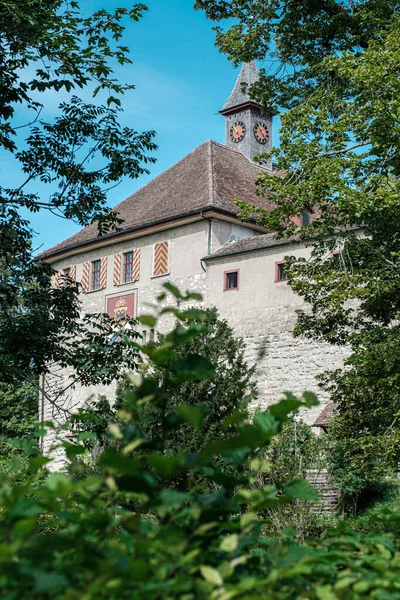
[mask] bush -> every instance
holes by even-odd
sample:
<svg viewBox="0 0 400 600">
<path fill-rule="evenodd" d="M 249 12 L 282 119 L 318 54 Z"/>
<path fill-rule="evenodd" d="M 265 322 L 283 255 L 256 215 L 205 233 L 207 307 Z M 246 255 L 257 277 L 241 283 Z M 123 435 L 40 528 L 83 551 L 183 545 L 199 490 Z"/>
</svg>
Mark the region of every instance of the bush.
<svg viewBox="0 0 400 600">
<path fill-rule="evenodd" d="M 311 485 L 298 477 L 287 483 L 279 496 L 274 485 L 253 486 L 263 469 L 264 462 L 259 456 L 259 449 L 266 449 L 298 408 L 315 405 L 315 396 L 305 393 L 301 400 L 288 393 L 283 400 L 266 411 L 257 413 L 251 422 L 240 424 L 234 436 L 219 435 L 196 454 L 183 452 L 167 455 L 161 442 L 183 422 L 198 430 L 203 425 L 200 406 L 183 404 L 172 412 L 167 390 L 185 383 L 214 377 L 215 369 L 209 361 L 196 354 L 177 357 L 177 349 L 190 338 L 204 333 L 202 312 L 171 307 L 179 322 L 160 347 L 149 345 L 142 348 L 150 363 L 168 369 L 168 380 L 161 385 L 148 368 L 131 376 L 133 387 L 126 391 L 124 408 L 119 414 L 121 425 L 111 423 L 108 429 L 121 446 L 104 450 L 96 461 L 102 475 L 76 479 L 77 460 L 86 450 L 83 442 L 89 432 L 81 433 L 76 443 L 63 442 L 69 462 L 65 473 L 46 473 L 47 459 L 39 454 L 31 459 L 24 482 L 0 488 L 0 595 L 8 600 L 101 600 L 219 600 L 269 598 L 276 600 L 319 599 L 400 598 L 398 578 L 400 557 L 396 540 L 390 536 L 366 536 L 328 531 L 323 539 L 301 545 L 293 539 L 293 531 L 272 532 L 262 516 L 266 510 L 286 506 L 294 500 L 311 500 L 317 497 Z M 183 492 L 169 488 L 165 483 L 168 477 L 201 472 L 210 483 L 212 493 Z M 154 439 L 143 435 L 142 410 L 149 402 L 161 410 L 161 435 Z M 238 478 L 224 468 L 244 456 L 249 458 L 249 470 Z M 197 298 L 192 295 L 183 296 L 171 286 L 165 286 L 182 302 Z M 155 318 L 147 314 L 141 322 L 155 322 Z"/>
</svg>

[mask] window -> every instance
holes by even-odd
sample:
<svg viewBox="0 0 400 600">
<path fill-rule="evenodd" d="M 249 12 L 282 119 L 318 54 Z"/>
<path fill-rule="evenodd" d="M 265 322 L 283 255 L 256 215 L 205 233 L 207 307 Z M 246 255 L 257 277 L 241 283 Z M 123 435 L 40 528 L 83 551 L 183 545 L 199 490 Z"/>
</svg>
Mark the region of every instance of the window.
<svg viewBox="0 0 400 600">
<path fill-rule="evenodd" d="M 70 274 L 70 267 L 69 267 L 62 269 L 61 273 L 60 282 L 60 287 L 63 288 L 67 286 L 69 282 Z"/>
<path fill-rule="evenodd" d="M 123 276 L 123 282 L 125 283 L 132 282 L 133 280 L 133 265 L 134 255 L 133 251 L 129 251 L 131 252 L 124 253 Z"/>
<path fill-rule="evenodd" d="M 100 278 L 101 264 L 101 260 L 95 260 L 97 261 L 92 261 L 91 266 L 92 264 L 91 281 L 91 290 L 99 290 L 100 288 Z"/>
<path fill-rule="evenodd" d="M 301 222 L 302 226 L 306 226 L 309 225 L 310 221 L 310 213 L 307 211 L 303 211 L 302 213 Z"/>
<path fill-rule="evenodd" d="M 288 280 L 288 277 L 285 272 L 285 264 L 284 260 L 279 262 L 275 263 L 275 282 L 286 281 Z"/>
<path fill-rule="evenodd" d="M 239 270 L 231 270 L 233 271 L 228 271 L 224 272 L 224 291 L 228 291 L 237 290 L 239 289 Z"/>
</svg>

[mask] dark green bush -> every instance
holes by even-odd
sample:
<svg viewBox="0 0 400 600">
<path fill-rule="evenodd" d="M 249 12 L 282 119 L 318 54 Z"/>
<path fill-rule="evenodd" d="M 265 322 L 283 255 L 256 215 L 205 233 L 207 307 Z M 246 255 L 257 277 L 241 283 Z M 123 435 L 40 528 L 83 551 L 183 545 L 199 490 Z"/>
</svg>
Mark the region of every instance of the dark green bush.
<svg viewBox="0 0 400 600">
<path fill-rule="evenodd" d="M 111 422 L 109 430 L 120 445 L 102 451 L 97 461 L 100 475 L 81 479 L 74 477 L 80 467 L 77 458 L 87 452 L 83 442 L 88 436 L 87 430 L 79 435 L 76 443 L 63 442 L 68 459 L 65 473 L 46 473 L 48 459 L 38 454 L 31 459 L 23 482 L 4 485 L 0 490 L 0 595 L 7 600 L 146 600 L 220 600 L 289 599 L 318 600 L 373 598 L 383 600 L 400 598 L 400 555 L 397 540 L 389 535 L 362 535 L 338 530 L 327 531 L 323 537 L 301 544 L 294 540 L 293 528 L 276 533 L 264 517 L 265 511 L 289 505 L 297 500 L 310 501 L 318 497 L 310 484 L 297 477 L 287 483 L 279 495 L 275 485 L 254 485 L 264 469 L 264 459 L 259 456 L 299 408 L 314 405 L 317 399 L 307 392 L 301 400 L 288 393 L 281 402 L 255 415 L 252 422 L 240 423 L 234 436 L 221 435 L 211 441 L 198 453 L 181 452 L 166 455 L 162 442 L 181 423 L 187 423 L 197 430 L 202 427 L 202 409 L 195 404 L 183 404 L 174 411 L 170 410 L 169 389 L 184 382 L 203 380 L 214 376 L 215 366 L 199 355 L 177 356 L 177 349 L 190 338 L 204 333 L 202 312 L 171 307 L 179 323 L 160 346 L 147 345 L 142 350 L 151 364 L 168 369 L 169 377 L 160 384 L 150 369 L 130 376 L 133 387 L 126 390 L 124 409 L 118 415 L 121 426 Z M 214 491 L 207 493 L 173 490 L 164 482 L 180 473 L 205 475 Z M 160 433 L 156 439 L 144 436 L 142 425 L 142 410 L 149 402 L 161 410 Z M 238 477 L 225 468 L 243 456 L 248 457 L 250 467 Z M 171 286 L 166 286 L 181 303 L 197 298 L 191 295 L 183 296 Z M 141 321 L 155 323 L 156 317 L 147 314 Z"/>
</svg>

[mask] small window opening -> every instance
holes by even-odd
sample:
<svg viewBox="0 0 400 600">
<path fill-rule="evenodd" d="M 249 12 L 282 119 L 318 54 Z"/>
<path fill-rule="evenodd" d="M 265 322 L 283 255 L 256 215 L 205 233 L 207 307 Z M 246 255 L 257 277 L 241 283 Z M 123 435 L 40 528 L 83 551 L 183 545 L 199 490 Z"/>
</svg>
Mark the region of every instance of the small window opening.
<svg viewBox="0 0 400 600">
<path fill-rule="evenodd" d="M 154 342 L 155 340 L 155 329 L 153 328 L 152 327 L 149 331 L 149 340 L 150 342 Z"/>
<path fill-rule="evenodd" d="M 276 281 L 284 281 L 288 280 L 288 277 L 286 273 L 285 272 L 285 262 L 281 262 L 276 264 Z"/>
<path fill-rule="evenodd" d="M 239 272 L 237 271 L 229 271 L 231 272 L 226 272 L 225 275 L 224 290 L 237 290 L 239 287 Z"/>
<path fill-rule="evenodd" d="M 97 260 L 92 262 L 92 283 L 91 287 L 92 291 L 95 290 L 99 290 L 100 288 L 100 279 L 101 261 Z"/>
</svg>

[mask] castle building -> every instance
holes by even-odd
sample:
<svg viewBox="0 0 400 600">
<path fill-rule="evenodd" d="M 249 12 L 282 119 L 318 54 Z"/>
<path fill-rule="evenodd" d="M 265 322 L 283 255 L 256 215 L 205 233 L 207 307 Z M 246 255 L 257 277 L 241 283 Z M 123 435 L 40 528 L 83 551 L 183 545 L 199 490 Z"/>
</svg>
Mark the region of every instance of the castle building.
<svg viewBox="0 0 400 600">
<path fill-rule="evenodd" d="M 258 71 L 254 62 L 243 65 L 232 92 L 221 111 L 226 123 L 226 145 L 209 140 L 115 207 L 123 220 L 122 230 L 99 237 L 96 223 L 87 227 L 43 253 L 40 258 L 51 264 L 56 271 L 55 286 L 63 273 L 81 283 L 82 310 L 86 313 L 108 312 L 112 317 L 122 310 L 132 318 L 146 311 L 146 304 L 155 300 L 163 283 L 169 280 L 181 289 L 199 292 L 203 295 L 205 306 L 216 306 L 220 314 L 246 342 L 248 362 L 256 364 L 260 406 L 264 406 L 280 398 L 283 391 L 288 390 L 297 393 L 307 390 L 318 391 L 315 376 L 327 369 L 341 366 L 345 350 L 305 339 L 293 338 L 292 333 L 296 318 L 295 310 L 304 304 L 287 285 L 283 267 L 285 254 L 308 257 L 310 251 L 300 244 L 278 239 L 255 222 L 242 223 L 237 217 L 238 209 L 233 198 L 238 198 L 271 210 L 268 199 L 255 194 L 255 180 L 262 169 L 273 171 L 272 161 L 268 160 L 261 167 L 253 162 L 255 156 L 271 149 L 273 114 L 264 114 L 258 104 L 251 100 L 248 94 L 248 86 L 257 81 Z M 83 404 L 92 393 L 113 395 L 115 387 L 89 389 L 75 385 L 67 402 L 75 407 Z M 322 404 L 304 415 L 306 421 L 313 424 L 329 400 L 318 392 Z M 52 406 L 43 399 L 42 414 L 45 419 L 57 419 Z M 139 331 L 149 340 L 154 335 L 154 331 L 143 328 Z M 166 320 L 159 329 L 168 329 L 169 324 Z"/>
</svg>

